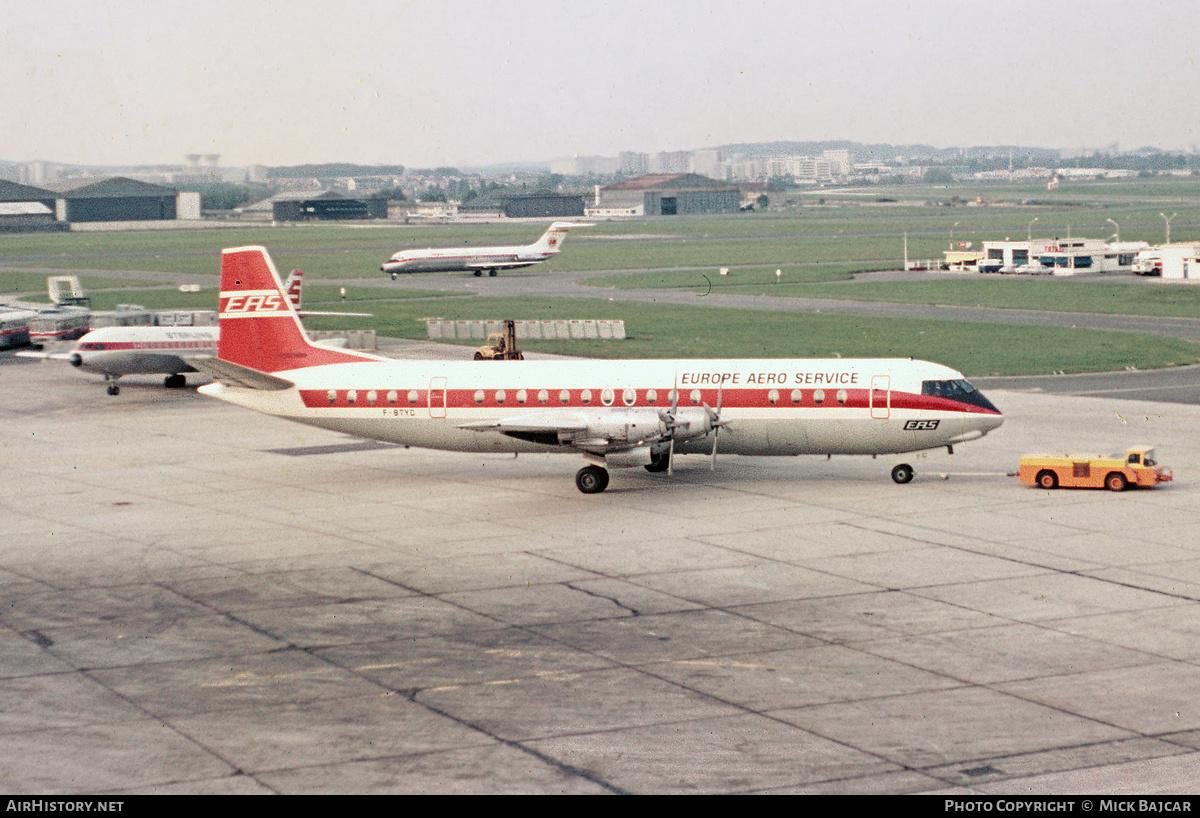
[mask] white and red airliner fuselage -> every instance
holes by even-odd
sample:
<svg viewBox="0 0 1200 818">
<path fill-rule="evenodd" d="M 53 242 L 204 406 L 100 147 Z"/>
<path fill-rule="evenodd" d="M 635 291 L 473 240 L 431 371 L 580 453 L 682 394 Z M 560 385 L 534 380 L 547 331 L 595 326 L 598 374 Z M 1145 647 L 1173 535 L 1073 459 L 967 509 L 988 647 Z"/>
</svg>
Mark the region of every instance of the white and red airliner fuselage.
<svg viewBox="0 0 1200 818">
<path fill-rule="evenodd" d="M 500 269 L 516 269 L 544 262 L 558 254 L 570 228 L 592 226 L 584 223 L 554 222 L 534 244 L 520 246 L 428 248 L 405 250 L 396 253 L 381 265 L 381 270 L 395 278 L 398 274 L 425 272 L 472 271 L 479 277 L 486 270 L 494 277 Z"/>
<path fill-rule="evenodd" d="M 746 455 L 895 454 L 944 447 L 978 438 L 1002 424 L 1003 415 L 956 371 L 938 364 L 908 359 L 781 359 L 589 361 L 507 361 L 498 365 L 469 361 L 398 361 L 309 345 L 292 310 L 278 288 L 278 276 L 263 248 L 227 249 L 223 262 L 218 359 L 196 364 L 218 379 L 200 392 L 252 409 L 306 424 L 377 440 L 436 449 L 477 452 L 574 452 L 593 464 L 576 475 L 581 491 L 602 491 L 608 480 L 606 468 L 643 466 L 652 471 L 666 470 L 672 454 L 721 452 Z M 911 467 L 901 463 L 892 477 L 903 483 L 912 477 Z"/>
<path fill-rule="evenodd" d="M 134 374 L 173 374 L 197 371 L 184 358 L 194 358 L 203 355 L 216 355 L 219 327 L 121 327 L 115 326 L 94 330 L 83 337 L 67 355 L 67 359 L 74 366 L 84 371 L 108 376 Z"/>
<path fill-rule="evenodd" d="M 980 393 L 965 392 L 956 399 L 927 393 L 949 392 L 965 381 L 960 373 L 938 364 L 905 359 L 827 360 L 559 361 L 512 361 L 493 368 L 477 362 L 397 361 L 329 365 L 273 373 L 296 384 L 293 389 L 271 392 L 204 386 L 203 391 L 244 406 L 304 423 L 384 441 L 438 449 L 491 452 L 588 451 L 603 455 L 614 439 L 626 444 L 652 438 L 663 411 L 671 411 L 673 394 L 676 413 L 720 407 L 720 452 L 748 455 L 849 454 L 893 454 L 947 446 L 978 438 L 1001 424 L 1002 416 L 989 403 L 965 402 Z M 708 452 L 712 440 L 677 438 L 676 452 Z M 639 424 L 646 434 L 612 430 Z"/>
</svg>

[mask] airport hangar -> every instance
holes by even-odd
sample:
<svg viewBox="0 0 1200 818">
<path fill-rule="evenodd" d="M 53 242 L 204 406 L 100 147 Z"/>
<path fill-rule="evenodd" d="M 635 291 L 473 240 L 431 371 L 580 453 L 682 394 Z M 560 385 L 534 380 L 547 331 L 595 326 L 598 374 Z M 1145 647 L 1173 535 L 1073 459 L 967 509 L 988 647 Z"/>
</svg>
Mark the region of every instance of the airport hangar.
<svg viewBox="0 0 1200 818">
<path fill-rule="evenodd" d="M 362 199 L 350 198 L 330 189 L 322 192 L 309 191 L 283 192 L 243 208 L 242 213 L 249 216 L 268 216 L 275 221 L 382 219 L 387 219 L 387 200 L 379 197 Z"/>
<path fill-rule="evenodd" d="M 58 222 L 55 216 L 55 194 L 50 191 L 6 180 L 0 178 L 0 232 L 16 232 L 38 230 L 66 229 L 66 225 Z"/>
<path fill-rule="evenodd" d="M 579 195 L 565 195 L 543 190 L 526 192 L 510 190 L 493 190 L 458 204 L 458 212 L 480 216 L 503 216 L 511 218 L 571 218 L 584 216 L 583 198 Z"/>
<path fill-rule="evenodd" d="M 738 186 L 693 173 L 652 174 L 622 181 L 597 189 L 594 210 L 597 216 L 609 211 L 618 211 L 625 215 L 655 216 L 730 213 L 738 213 L 741 202 L 741 193 Z"/>
<path fill-rule="evenodd" d="M 70 223 L 144 221 L 160 221 L 199 217 L 199 195 L 123 177 L 60 180 L 41 189 L 0 179 L 0 203 L 9 206 L 12 218 L 0 220 L 0 228 L 11 230 L 67 229 Z"/>
</svg>

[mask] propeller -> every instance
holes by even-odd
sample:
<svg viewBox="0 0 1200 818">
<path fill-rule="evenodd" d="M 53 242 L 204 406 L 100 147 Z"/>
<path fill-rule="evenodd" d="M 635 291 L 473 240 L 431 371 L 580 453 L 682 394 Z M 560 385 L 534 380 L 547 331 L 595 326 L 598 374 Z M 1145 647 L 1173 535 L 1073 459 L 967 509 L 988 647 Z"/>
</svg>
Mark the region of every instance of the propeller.
<svg viewBox="0 0 1200 818">
<path fill-rule="evenodd" d="M 713 434 L 713 444 L 710 463 L 710 470 L 715 470 L 716 457 L 718 441 L 719 429 L 729 424 L 729 421 L 721 419 L 720 414 L 722 406 L 723 394 L 723 385 L 718 391 L 718 395 L 717 406 L 715 410 L 711 409 L 705 402 L 704 407 L 707 413 L 709 426 L 712 430 Z"/>
<path fill-rule="evenodd" d="M 685 427 L 691 429 L 692 421 L 681 421 L 678 416 L 678 390 L 674 387 L 671 392 L 671 403 L 670 410 L 660 410 L 658 416 L 664 432 L 669 442 L 667 474 L 673 474 L 674 446 L 678 428 Z M 711 430 L 713 434 L 713 444 L 710 467 L 715 471 L 716 454 L 720 428 L 729 425 L 729 421 L 721 418 L 721 411 L 723 404 L 723 386 L 718 391 L 717 405 L 715 410 L 706 403 L 702 404 L 704 410 L 707 430 Z"/>
</svg>

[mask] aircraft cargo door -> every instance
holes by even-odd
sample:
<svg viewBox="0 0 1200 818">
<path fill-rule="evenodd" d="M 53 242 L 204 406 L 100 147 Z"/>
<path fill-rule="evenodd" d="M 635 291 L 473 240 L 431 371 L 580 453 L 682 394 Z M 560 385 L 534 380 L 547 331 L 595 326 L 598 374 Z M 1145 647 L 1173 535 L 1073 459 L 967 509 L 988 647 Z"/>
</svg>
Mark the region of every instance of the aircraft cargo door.
<svg viewBox="0 0 1200 818">
<path fill-rule="evenodd" d="M 430 417 L 435 418 L 445 418 L 447 414 L 447 379 L 444 377 L 435 377 L 431 379 L 428 395 L 428 405 Z"/>
<path fill-rule="evenodd" d="M 887 420 L 890 415 L 890 376 L 884 375 L 877 375 L 872 377 L 870 393 L 870 410 L 871 418 Z"/>
</svg>

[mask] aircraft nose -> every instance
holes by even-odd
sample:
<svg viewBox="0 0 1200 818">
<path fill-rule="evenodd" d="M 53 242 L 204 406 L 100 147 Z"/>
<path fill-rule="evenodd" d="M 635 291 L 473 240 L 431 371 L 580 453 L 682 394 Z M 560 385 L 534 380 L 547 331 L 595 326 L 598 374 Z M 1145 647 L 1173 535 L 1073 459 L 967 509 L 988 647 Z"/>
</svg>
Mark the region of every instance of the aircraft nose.
<svg viewBox="0 0 1200 818">
<path fill-rule="evenodd" d="M 74 367 L 80 367 L 82 363 L 82 357 L 80 353 L 74 352 L 69 356 L 68 360 L 70 364 Z"/>
<path fill-rule="evenodd" d="M 974 427 L 979 430 L 980 434 L 986 434 L 1002 425 L 1004 420 L 1003 415 L 998 412 L 995 414 L 973 415 L 968 419 L 967 424 Z"/>
</svg>

